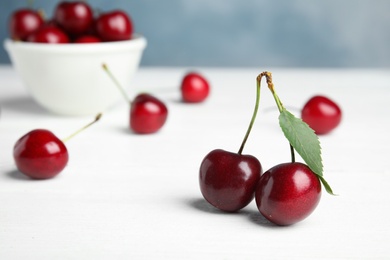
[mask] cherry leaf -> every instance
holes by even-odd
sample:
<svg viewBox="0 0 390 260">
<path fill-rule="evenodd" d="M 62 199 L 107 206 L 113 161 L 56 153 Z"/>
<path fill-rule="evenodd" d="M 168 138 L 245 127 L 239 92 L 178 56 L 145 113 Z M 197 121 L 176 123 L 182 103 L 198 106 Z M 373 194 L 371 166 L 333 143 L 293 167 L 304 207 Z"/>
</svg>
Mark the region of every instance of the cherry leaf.
<svg viewBox="0 0 390 260">
<path fill-rule="evenodd" d="M 279 123 L 282 130 L 285 136 L 288 140 L 292 146 L 298 153 L 306 163 L 311 170 L 319 176 L 322 177 L 323 175 L 323 167 L 321 155 L 321 148 L 319 140 L 313 129 L 312 129 L 304 122 L 299 118 L 296 117 L 284 108 L 283 108 L 279 116 Z"/>
<path fill-rule="evenodd" d="M 332 188 L 330 186 L 327 182 L 323 177 L 324 176 L 318 176 L 321 182 L 325 188 L 328 193 L 332 195 L 335 195 L 333 192 Z"/>
</svg>

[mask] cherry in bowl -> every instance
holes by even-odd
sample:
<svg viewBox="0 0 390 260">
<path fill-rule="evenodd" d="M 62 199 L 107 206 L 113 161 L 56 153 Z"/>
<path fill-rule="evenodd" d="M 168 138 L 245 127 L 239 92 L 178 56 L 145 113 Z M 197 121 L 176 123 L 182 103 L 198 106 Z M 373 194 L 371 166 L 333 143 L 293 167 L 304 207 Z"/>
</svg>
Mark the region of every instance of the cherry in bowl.
<svg viewBox="0 0 390 260">
<path fill-rule="evenodd" d="M 56 7 L 54 11 L 54 20 L 67 34 L 72 35 L 80 35 L 85 33 L 90 30 L 93 25 L 94 18 L 92 10 L 90 6 L 86 2 L 82 1 L 74 1 L 70 2 L 66 1 L 61 1 Z"/>
<path fill-rule="evenodd" d="M 118 41 L 129 40 L 132 36 L 134 28 L 132 21 L 128 14 L 121 10 L 116 10 L 108 12 L 103 13 L 96 19 L 95 28 L 96 32 L 100 39 L 104 41 Z"/>
<path fill-rule="evenodd" d="M 52 25 L 45 25 L 40 28 L 35 32 L 29 35 L 28 39 L 27 37 L 27 42 L 39 43 L 54 44 L 63 44 L 71 42 L 67 34 L 62 30 L 56 26 Z"/>
<path fill-rule="evenodd" d="M 9 21 L 8 28 L 11 39 L 15 40 L 19 40 L 23 41 L 26 40 L 29 35 L 37 31 L 44 23 L 44 21 L 40 13 L 35 10 L 27 8 L 23 8 L 15 11 L 11 14 Z"/>
</svg>

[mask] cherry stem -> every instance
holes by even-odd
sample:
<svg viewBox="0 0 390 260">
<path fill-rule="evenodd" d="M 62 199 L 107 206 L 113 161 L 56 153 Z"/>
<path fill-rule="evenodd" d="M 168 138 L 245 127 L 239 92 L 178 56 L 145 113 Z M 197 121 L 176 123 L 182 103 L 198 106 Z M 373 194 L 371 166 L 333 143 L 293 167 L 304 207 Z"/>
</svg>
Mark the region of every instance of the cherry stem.
<svg viewBox="0 0 390 260">
<path fill-rule="evenodd" d="M 94 120 L 88 124 L 78 130 L 72 134 L 67 137 L 61 140 L 64 142 L 65 142 L 72 138 L 76 135 L 78 134 L 95 123 L 100 120 L 101 116 L 102 118 L 102 113 L 98 113 L 100 114 L 97 114 Z"/>
<path fill-rule="evenodd" d="M 46 14 L 44 10 L 42 9 L 40 9 L 37 11 L 40 16 L 43 20 L 46 20 L 47 15 Z"/>
<path fill-rule="evenodd" d="M 262 77 L 265 76 L 269 90 L 270 90 L 273 96 L 280 113 L 284 110 L 285 110 L 285 108 L 282 103 L 275 91 L 274 85 L 272 81 L 272 73 L 270 72 L 264 71 L 266 72 L 262 72 L 259 76 L 258 78 L 260 81 Z M 291 155 L 291 160 L 294 164 L 295 160 L 295 154 L 293 146 L 289 143 Z"/>
<path fill-rule="evenodd" d="M 257 78 L 257 86 L 256 101 L 254 111 L 248 128 L 241 145 L 239 149 L 238 154 L 241 155 L 250 133 L 256 118 L 260 101 L 260 92 L 261 86 L 259 78 Z"/>
<path fill-rule="evenodd" d="M 290 142 L 290 145 L 288 146 L 290 146 L 291 160 L 292 163 L 295 163 L 295 154 L 293 146 L 292 146 Z"/>
<path fill-rule="evenodd" d="M 109 76 L 117 87 L 126 101 L 130 104 L 131 104 L 131 100 L 124 89 L 113 74 L 111 72 L 106 64 L 102 64 L 103 69 L 104 69 Z"/>
</svg>

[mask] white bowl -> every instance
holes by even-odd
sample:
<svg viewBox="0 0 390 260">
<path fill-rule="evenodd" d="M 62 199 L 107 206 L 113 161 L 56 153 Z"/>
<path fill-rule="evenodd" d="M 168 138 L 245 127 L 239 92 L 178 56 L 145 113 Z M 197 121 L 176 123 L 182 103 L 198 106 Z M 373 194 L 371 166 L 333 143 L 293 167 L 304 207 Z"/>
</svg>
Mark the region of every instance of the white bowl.
<svg viewBox="0 0 390 260">
<path fill-rule="evenodd" d="M 107 65 L 123 87 L 127 89 L 134 74 L 137 70 L 144 50 L 146 46 L 146 40 L 143 36 L 137 35 L 130 40 L 124 41 L 83 44 L 50 44 L 19 42 L 8 39 L 4 40 L 4 46 L 8 53 L 14 67 L 22 79 L 26 87 L 36 101 L 48 110 L 57 114 L 74 116 L 95 114 L 104 111 L 122 99 L 121 94 L 102 67 L 103 62 Z"/>
</svg>

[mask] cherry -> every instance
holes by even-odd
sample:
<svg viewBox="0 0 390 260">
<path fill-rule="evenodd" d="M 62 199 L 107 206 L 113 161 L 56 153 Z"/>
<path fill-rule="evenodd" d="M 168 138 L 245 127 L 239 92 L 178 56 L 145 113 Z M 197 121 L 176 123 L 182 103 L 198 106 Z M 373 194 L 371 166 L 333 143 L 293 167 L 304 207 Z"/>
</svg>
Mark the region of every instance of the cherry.
<svg viewBox="0 0 390 260">
<path fill-rule="evenodd" d="M 275 91 L 271 73 L 269 72 L 263 72 L 258 77 L 258 83 L 264 75 L 267 81 L 268 87 L 271 91 L 280 112 L 279 123 L 286 137 L 290 143 L 291 163 L 285 163 L 279 164 L 266 171 L 261 177 L 255 192 L 256 203 L 259 211 L 268 220 L 278 225 L 290 225 L 298 222 L 304 219 L 312 213 L 320 201 L 321 193 L 321 181 L 329 194 L 333 194 L 332 190 L 325 180 L 322 175 L 322 167 L 321 150 L 318 138 L 310 127 L 299 119 L 286 110 Z M 308 165 L 301 163 L 295 161 L 294 149 L 296 149 Z"/>
<path fill-rule="evenodd" d="M 133 25 L 131 20 L 129 16 L 125 12 L 118 10 L 109 12 L 103 13 L 97 18 L 95 26 L 96 32 L 99 37 L 104 41 L 117 41 L 128 40 L 131 38 L 133 31 Z"/>
<path fill-rule="evenodd" d="M 199 179 L 200 189 L 203 196 L 211 205 L 223 211 L 230 212 L 235 212 L 243 208 L 253 200 L 256 187 L 262 173 L 262 167 L 258 159 L 251 155 L 243 155 L 242 152 L 255 120 L 257 114 L 260 98 L 260 86 L 258 83 L 257 88 L 257 95 L 255 108 L 247 131 L 238 153 L 230 152 L 218 149 L 212 151 L 202 160 L 199 172 Z"/>
<path fill-rule="evenodd" d="M 14 157 L 18 170 L 28 176 L 34 179 L 46 179 L 54 177 L 64 169 L 68 161 L 68 152 L 66 147 L 62 141 L 56 137 L 53 133 L 48 130 L 42 129 L 38 129 L 30 132 L 21 137 L 16 143 L 14 147 Z"/>
<path fill-rule="evenodd" d="M 256 204 L 261 214 L 270 221 L 278 225 L 291 225 L 304 219 L 312 213 L 320 201 L 321 195 L 321 184 L 318 178 L 308 166 L 302 163 L 295 162 L 293 163 L 285 163 L 277 165 L 266 171 L 261 177 L 258 185 L 256 189 Z"/>
<path fill-rule="evenodd" d="M 181 89 L 182 99 L 185 102 L 192 103 L 196 103 L 204 101 L 207 97 L 209 95 L 210 89 L 209 85 L 207 81 L 203 76 L 199 74 L 194 72 L 189 72 L 191 73 L 186 74 L 182 81 L 181 85 Z"/>
<path fill-rule="evenodd" d="M 10 37 L 14 40 L 20 40 L 25 41 L 29 35 L 33 33 L 39 29 L 44 23 L 42 16 L 38 12 L 34 10 L 28 9 L 19 9 L 12 13 L 9 22 L 9 27 Z"/>
<path fill-rule="evenodd" d="M 102 41 L 97 37 L 92 35 L 84 35 L 82 36 L 81 36 L 76 39 L 75 39 L 74 43 L 98 43 Z"/>
<path fill-rule="evenodd" d="M 69 37 L 60 29 L 52 25 L 47 25 L 42 27 L 37 31 L 29 36 L 27 39 L 28 42 L 42 43 L 57 44 L 69 43 Z"/>
<path fill-rule="evenodd" d="M 155 97 L 149 94 L 143 93 L 136 96 L 133 101 L 130 100 L 123 88 L 108 68 L 106 64 L 103 64 L 102 66 L 119 90 L 130 106 L 130 117 L 129 124 L 130 128 L 136 133 L 143 134 L 147 134 L 154 133 L 161 129 L 165 123 L 167 119 L 168 115 L 168 110 L 165 104 L 161 101 Z"/>
<path fill-rule="evenodd" d="M 50 131 L 45 129 L 39 129 L 33 130 L 24 135 L 15 143 L 13 153 L 14 159 L 17 167 L 20 172 L 33 179 L 49 179 L 59 174 L 66 166 L 69 158 L 68 152 L 64 142 L 71 138 L 100 119 L 101 114 L 99 114 L 94 121 L 85 126 L 62 141 Z"/>
<path fill-rule="evenodd" d="M 164 103 L 155 97 L 149 94 L 138 94 L 135 98 L 131 103 L 130 116 L 130 127 L 134 132 L 142 134 L 148 134 L 156 132 L 164 125 L 167 119 L 168 110 Z"/>
<path fill-rule="evenodd" d="M 342 113 L 340 108 L 335 102 L 324 96 L 317 95 L 308 100 L 304 106 L 301 112 L 301 116 L 302 120 L 308 124 L 316 133 L 320 135 L 329 133 L 331 131 L 339 125 L 341 121 Z"/>
<path fill-rule="evenodd" d="M 89 30 L 93 23 L 93 13 L 90 7 L 86 2 L 82 1 L 77 1 L 71 2 L 63 1 L 58 4 L 55 9 L 54 14 L 54 19 L 57 24 L 66 32 L 71 35 L 80 35 L 84 33 Z"/>
<path fill-rule="evenodd" d="M 215 149 L 205 156 L 201 164 L 200 169 L 199 181 L 202 194 L 209 203 L 220 210 L 228 212 L 235 212 L 245 207 L 253 200 L 255 189 L 262 173 L 262 168 L 260 162 L 256 157 L 249 155 L 244 155 L 226 151 L 221 149 Z"/>
</svg>

